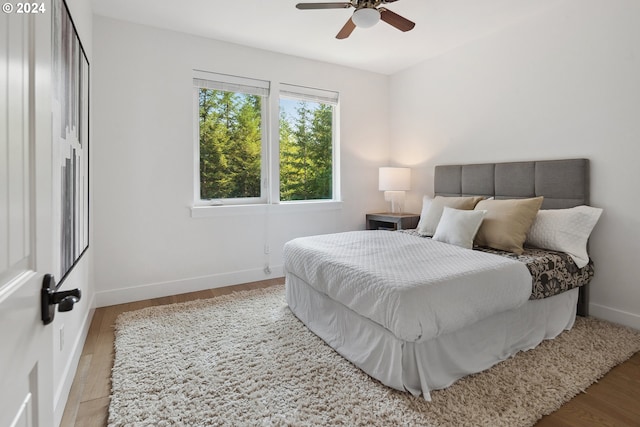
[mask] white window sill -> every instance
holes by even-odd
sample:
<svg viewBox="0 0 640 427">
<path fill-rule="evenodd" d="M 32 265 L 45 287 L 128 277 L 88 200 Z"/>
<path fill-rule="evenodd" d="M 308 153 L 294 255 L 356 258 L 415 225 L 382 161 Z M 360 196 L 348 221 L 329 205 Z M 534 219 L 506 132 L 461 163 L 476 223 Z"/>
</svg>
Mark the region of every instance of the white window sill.
<svg viewBox="0 0 640 427">
<path fill-rule="evenodd" d="M 248 215 L 279 214 L 306 212 L 317 212 L 339 210 L 342 208 L 342 201 L 301 201 L 299 202 L 284 202 L 277 204 L 262 204 L 240 205 L 218 205 L 196 206 L 191 207 L 191 218 L 218 217 L 225 216 Z"/>
</svg>

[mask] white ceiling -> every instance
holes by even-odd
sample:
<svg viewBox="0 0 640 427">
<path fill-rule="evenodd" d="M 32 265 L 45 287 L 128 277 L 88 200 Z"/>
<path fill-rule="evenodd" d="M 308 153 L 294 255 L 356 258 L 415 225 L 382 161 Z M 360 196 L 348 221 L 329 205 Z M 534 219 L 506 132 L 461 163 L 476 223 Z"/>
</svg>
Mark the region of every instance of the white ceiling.
<svg viewBox="0 0 640 427">
<path fill-rule="evenodd" d="M 384 6 L 415 22 L 415 29 L 404 33 L 382 22 L 369 29 L 356 29 L 347 40 L 338 40 L 334 37 L 350 17 L 354 9 L 299 10 L 294 7 L 299 2 L 313 2 L 313 0 L 92 0 L 94 13 L 113 18 L 293 55 L 387 74 L 391 74 L 540 13 L 566 0 L 401 0 Z"/>
</svg>

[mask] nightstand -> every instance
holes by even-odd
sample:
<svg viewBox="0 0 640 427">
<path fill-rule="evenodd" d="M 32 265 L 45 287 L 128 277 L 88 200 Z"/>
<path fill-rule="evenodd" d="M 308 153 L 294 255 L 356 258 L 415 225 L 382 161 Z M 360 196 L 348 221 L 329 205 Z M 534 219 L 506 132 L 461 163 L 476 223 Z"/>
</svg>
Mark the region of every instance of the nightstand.
<svg viewBox="0 0 640 427">
<path fill-rule="evenodd" d="M 369 230 L 385 229 L 390 230 L 399 230 L 416 228 L 420 217 L 418 214 L 406 213 L 399 214 L 393 213 L 371 213 L 366 215 L 366 228 Z"/>
</svg>

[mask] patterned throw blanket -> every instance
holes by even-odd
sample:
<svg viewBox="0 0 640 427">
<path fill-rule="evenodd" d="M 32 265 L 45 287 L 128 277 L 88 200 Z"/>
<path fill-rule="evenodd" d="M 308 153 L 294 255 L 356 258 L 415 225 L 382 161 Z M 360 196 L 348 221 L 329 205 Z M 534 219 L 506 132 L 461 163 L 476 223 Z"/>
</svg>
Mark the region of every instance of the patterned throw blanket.
<svg viewBox="0 0 640 427">
<path fill-rule="evenodd" d="M 525 263 L 532 277 L 532 294 L 530 299 L 540 299 L 548 297 L 588 284 L 594 275 L 593 262 L 590 260 L 588 265 L 579 269 L 572 258 L 565 253 L 530 247 L 525 247 L 525 252 L 521 255 L 493 249 L 478 247 L 474 249 L 514 259 Z"/>
</svg>

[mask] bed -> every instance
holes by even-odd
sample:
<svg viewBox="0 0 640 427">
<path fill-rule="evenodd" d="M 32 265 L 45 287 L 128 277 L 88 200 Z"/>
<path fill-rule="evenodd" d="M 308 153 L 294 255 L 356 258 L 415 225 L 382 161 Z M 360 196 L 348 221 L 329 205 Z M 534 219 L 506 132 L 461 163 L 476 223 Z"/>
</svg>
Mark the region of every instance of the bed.
<svg viewBox="0 0 640 427">
<path fill-rule="evenodd" d="M 530 349 L 572 327 L 577 313 L 586 315 L 588 306 L 587 285 L 593 275 L 593 263 L 588 257 L 584 262 L 576 260 L 575 254 L 526 247 L 518 254 L 490 247 L 469 249 L 422 236 L 419 230 L 399 232 L 369 230 L 300 238 L 287 242 L 284 249 L 286 296 L 290 309 L 306 326 L 344 357 L 387 386 L 430 399 L 430 391 L 447 387 L 464 376 L 484 370 L 520 351 Z M 540 213 L 552 215 L 589 205 L 589 164 L 586 158 L 542 161 L 435 166 L 434 193 L 435 198 L 466 199 L 474 195 L 486 205 L 541 199 Z"/>
</svg>

